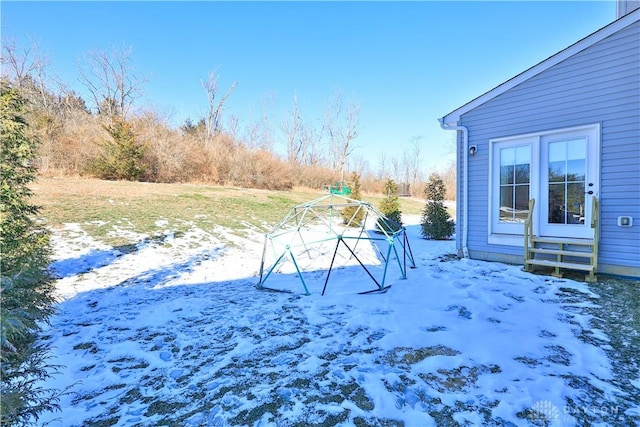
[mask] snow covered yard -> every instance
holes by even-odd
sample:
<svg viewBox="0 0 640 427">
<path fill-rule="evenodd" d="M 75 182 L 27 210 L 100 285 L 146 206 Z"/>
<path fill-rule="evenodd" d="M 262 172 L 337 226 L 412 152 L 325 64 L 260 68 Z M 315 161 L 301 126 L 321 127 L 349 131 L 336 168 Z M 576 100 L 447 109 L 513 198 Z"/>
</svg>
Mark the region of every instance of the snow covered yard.
<svg viewBox="0 0 640 427">
<path fill-rule="evenodd" d="M 298 426 L 565 425 L 638 425 L 640 421 L 640 368 L 631 355 L 628 370 L 617 369 L 607 331 L 598 327 L 599 297 L 583 283 L 525 273 L 517 266 L 455 259 L 453 241 L 427 241 L 420 238 L 416 217 L 408 230 L 417 268 L 409 271 L 407 280 L 386 279 L 393 287 L 385 294 L 357 295 L 373 285 L 359 266 L 346 266 L 333 272 L 325 296 L 321 296 L 324 271 L 311 272 L 304 277 L 312 295 L 306 297 L 297 277 L 280 273 L 269 278 L 269 286 L 292 289 L 288 294 L 255 289 L 264 236 L 249 230 L 242 238 L 222 228 L 175 233 L 167 224 L 164 236 L 138 236 L 139 244 L 115 249 L 94 240 L 76 223 L 54 232 L 55 262 L 61 304 L 43 339 L 53 347 L 54 362 L 64 367 L 45 385 L 69 391 L 61 400 L 62 412 L 44 414 L 40 421 L 63 426 L 152 426 L 168 425 L 201 426 L 248 425 Z M 637 331 L 631 330 L 630 343 L 638 342 Z"/>
</svg>

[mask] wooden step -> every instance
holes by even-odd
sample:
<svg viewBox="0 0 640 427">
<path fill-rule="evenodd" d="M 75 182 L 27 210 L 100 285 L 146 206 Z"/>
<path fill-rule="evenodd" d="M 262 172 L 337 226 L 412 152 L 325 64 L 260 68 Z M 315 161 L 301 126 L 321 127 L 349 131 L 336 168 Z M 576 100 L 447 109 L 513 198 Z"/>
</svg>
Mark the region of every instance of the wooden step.
<svg viewBox="0 0 640 427">
<path fill-rule="evenodd" d="M 553 244 L 579 245 L 584 246 L 594 246 L 594 239 L 587 239 L 565 238 L 553 238 L 534 236 L 530 241 L 534 243 Z"/>
<path fill-rule="evenodd" d="M 562 277 L 561 269 L 584 271 L 589 273 L 585 276 L 586 281 L 593 282 L 597 280 L 596 276 L 598 261 L 598 199 L 594 196 L 592 200 L 591 227 L 593 231 L 593 238 L 574 238 L 534 236 L 533 221 L 533 216 L 535 204 L 535 199 L 530 199 L 527 217 L 524 223 L 524 265 L 526 271 L 533 271 L 533 266 L 551 267 L 555 270 L 550 274 L 557 277 Z M 543 255 L 543 259 L 535 259 L 538 255 Z M 572 262 L 564 261 L 565 257 L 569 258 Z M 581 262 L 580 258 L 586 262 Z"/>
<path fill-rule="evenodd" d="M 574 270 L 577 270 L 593 272 L 594 270 L 594 266 L 589 264 L 563 262 L 561 262 L 550 260 L 536 259 L 530 259 L 525 261 L 525 264 L 536 265 L 541 266 L 562 268 Z"/>
<path fill-rule="evenodd" d="M 535 248 L 531 247 L 533 248 L 529 248 L 529 252 L 533 253 L 544 254 L 558 255 L 575 257 L 588 258 L 593 258 L 594 256 L 593 252 L 579 251 L 562 250 L 558 249 L 540 248 Z"/>
</svg>

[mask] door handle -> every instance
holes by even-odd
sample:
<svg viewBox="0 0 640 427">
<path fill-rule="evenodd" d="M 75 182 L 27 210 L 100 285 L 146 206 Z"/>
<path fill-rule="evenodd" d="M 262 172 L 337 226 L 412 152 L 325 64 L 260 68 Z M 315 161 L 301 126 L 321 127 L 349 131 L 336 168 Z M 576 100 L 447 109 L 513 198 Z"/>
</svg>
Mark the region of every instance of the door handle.
<svg viewBox="0 0 640 427">
<path fill-rule="evenodd" d="M 594 193 L 594 192 L 590 190 L 591 191 L 586 192 L 585 194 L 593 195 Z"/>
</svg>

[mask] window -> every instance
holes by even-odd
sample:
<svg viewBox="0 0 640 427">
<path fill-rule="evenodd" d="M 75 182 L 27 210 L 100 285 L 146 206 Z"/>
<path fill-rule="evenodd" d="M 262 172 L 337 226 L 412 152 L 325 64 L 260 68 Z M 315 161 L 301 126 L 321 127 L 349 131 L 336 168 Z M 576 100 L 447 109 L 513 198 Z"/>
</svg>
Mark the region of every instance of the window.
<svg viewBox="0 0 640 427">
<path fill-rule="evenodd" d="M 498 217 L 500 223 L 523 223 L 527 217 L 529 199 L 531 160 L 531 146 L 523 146 L 504 148 L 499 149 L 500 161 L 500 200 Z"/>
<path fill-rule="evenodd" d="M 531 197 L 533 181 L 537 176 L 533 168 L 533 147 L 536 139 L 528 138 L 490 141 L 492 161 L 491 159 L 490 187 L 489 222 L 490 234 L 495 233 L 513 235 L 522 235 L 523 224 L 527 217 L 529 201 Z"/>
</svg>

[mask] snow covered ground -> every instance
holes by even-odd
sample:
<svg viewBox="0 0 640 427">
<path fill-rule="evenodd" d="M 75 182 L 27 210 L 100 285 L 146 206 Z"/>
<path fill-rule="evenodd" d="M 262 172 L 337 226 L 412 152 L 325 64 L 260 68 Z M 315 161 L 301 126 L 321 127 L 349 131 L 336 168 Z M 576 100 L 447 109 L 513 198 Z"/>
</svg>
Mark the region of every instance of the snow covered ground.
<svg viewBox="0 0 640 427">
<path fill-rule="evenodd" d="M 60 305 L 43 339 L 52 346 L 53 362 L 64 366 L 45 386 L 69 390 L 61 399 L 62 411 L 44 415 L 39 422 L 57 426 L 158 426 L 162 425 L 207 426 L 241 425 L 262 426 L 307 426 L 556 425 L 638 425 L 640 421 L 640 378 L 617 379 L 606 350 L 609 338 L 604 330 L 595 329 L 588 309 L 598 306 L 598 297 L 583 283 L 526 273 L 516 266 L 454 258 L 454 241 L 428 241 L 419 237 L 418 218 L 405 218 L 417 268 L 409 270 L 407 280 L 400 280 L 399 270 L 391 268 L 386 283 L 393 285 L 385 294 L 357 294 L 374 286 L 360 265 L 345 265 L 333 271 L 325 295 L 321 296 L 326 270 L 310 271 L 304 279 L 312 295 L 306 296 L 298 278 L 288 272 L 269 277 L 270 287 L 290 289 L 291 294 L 256 289 L 264 236 L 249 231 L 243 238 L 222 229 L 174 233 L 167 222 L 164 236 L 131 236 L 140 242 L 130 247 L 112 248 L 93 240 L 75 223 L 54 232 L 55 262 Z"/>
</svg>

